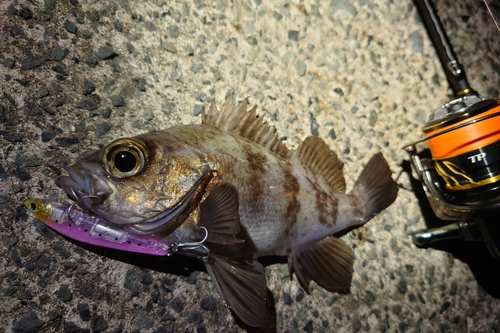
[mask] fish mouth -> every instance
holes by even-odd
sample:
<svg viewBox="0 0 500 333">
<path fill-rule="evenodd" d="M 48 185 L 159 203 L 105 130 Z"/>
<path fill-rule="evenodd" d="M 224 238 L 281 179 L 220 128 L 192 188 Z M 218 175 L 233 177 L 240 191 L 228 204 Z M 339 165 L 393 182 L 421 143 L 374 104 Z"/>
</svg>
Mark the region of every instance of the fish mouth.
<svg viewBox="0 0 500 333">
<path fill-rule="evenodd" d="M 80 162 L 72 166 L 63 168 L 68 172 L 69 176 L 60 176 L 56 181 L 56 185 L 65 191 L 69 198 L 74 201 L 80 206 L 85 209 L 92 211 L 94 206 L 100 204 L 106 200 L 114 191 L 107 180 L 105 175 L 98 171 L 101 169 L 93 163 Z M 86 170 L 93 170 L 92 174 Z"/>
<path fill-rule="evenodd" d="M 144 235 L 158 233 L 164 229 L 169 224 L 177 219 L 186 209 L 195 196 L 206 175 L 204 173 L 176 203 L 155 215 L 151 217 L 147 218 L 138 215 L 132 216 L 128 213 L 126 217 L 121 216 L 120 212 L 114 211 L 109 211 L 104 204 L 106 199 L 110 197 L 116 190 L 108 178 L 95 163 L 79 162 L 71 167 L 64 168 L 70 176 L 60 176 L 56 181 L 56 185 L 63 189 L 67 193 L 68 197 L 81 207 L 106 220 L 121 227 L 125 228 L 133 234 Z M 91 174 L 88 170 L 92 170 Z"/>
</svg>

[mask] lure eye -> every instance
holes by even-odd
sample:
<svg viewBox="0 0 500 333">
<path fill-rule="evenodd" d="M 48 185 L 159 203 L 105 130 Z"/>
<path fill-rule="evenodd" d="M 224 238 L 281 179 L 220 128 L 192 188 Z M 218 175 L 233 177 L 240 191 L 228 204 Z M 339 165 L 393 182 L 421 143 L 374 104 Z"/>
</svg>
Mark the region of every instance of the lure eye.
<svg viewBox="0 0 500 333">
<path fill-rule="evenodd" d="M 146 163 L 149 152 L 146 145 L 142 141 L 135 139 L 118 139 L 110 144 L 105 150 L 103 157 L 103 164 L 108 172 L 112 175 L 118 178 L 124 178 L 133 176 L 137 174 L 142 170 Z"/>
</svg>

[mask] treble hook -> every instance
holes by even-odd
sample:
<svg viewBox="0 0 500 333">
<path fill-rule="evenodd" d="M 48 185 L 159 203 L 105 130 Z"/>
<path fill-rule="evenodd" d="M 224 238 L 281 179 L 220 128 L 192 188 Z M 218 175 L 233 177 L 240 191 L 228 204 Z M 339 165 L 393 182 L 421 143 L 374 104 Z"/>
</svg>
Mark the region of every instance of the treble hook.
<svg viewBox="0 0 500 333">
<path fill-rule="evenodd" d="M 201 258 L 205 258 L 209 257 L 210 251 L 203 243 L 207 240 L 208 236 L 208 231 L 204 226 L 199 227 L 205 231 L 205 235 L 203 239 L 199 241 L 194 242 L 178 243 L 173 243 L 172 246 L 170 255 L 174 254 L 180 250 L 196 250 L 200 248 L 201 248 L 206 251 L 206 254 Z"/>
<path fill-rule="evenodd" d="M 82 204 L 84 199 L 98 199 L 102 204 L 102 199 L 99 197 L 95 195 L 87 195 L 80 198 L 79 199 L 79 200 L 71 204 L 68 210 L 67 215 L 68 219 L 72 222 L 75 223 L 75 222 L 71 217 L 71 212 L 76 205 Z M 73 188 L 72 187 L 72 191 L 75 196 L 76 197 L 75 193 Z"/>
</svg>

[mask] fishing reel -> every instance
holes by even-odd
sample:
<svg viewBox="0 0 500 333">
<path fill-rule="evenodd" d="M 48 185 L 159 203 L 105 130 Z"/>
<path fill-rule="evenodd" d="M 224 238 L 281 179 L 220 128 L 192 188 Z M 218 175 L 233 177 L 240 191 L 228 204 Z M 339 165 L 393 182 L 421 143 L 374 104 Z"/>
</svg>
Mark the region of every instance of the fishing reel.
<svg viewBox="0 0 500 333">
<path fill-rule="evenodd" d="M 437 217 L 442 220 L 455 222 L 438 227 L 413 233 L 413 241 L 417 246 L 428 247 L 440 241 L 461 238 L 468 241 L 484 241 L 493 256 L 500 262 L 500 230 L 498 218 L 500 214 L 500 117 L 500 101 L 482 98 L 474 92 L 455 99 L 438 108 L 431 116 L 423 131 L 424 135 L 429 147 L 430 156 L 426 156 L 425 151 L 417 151 L 417 141 L 405 147 L 411 158 L 411 166 L 421 183 L 429 203 Z"/>
<path fill-rule="evenodd" d="M 421 184 L 431 208 L 441 223 L 436 227 L 419 231 L 412 234 L 414 244 L 420 247 L 433 247 L 442 242 L 459 239 L 467 241 L 483 241 L 491 254 L 500 263 L 500 104 L 500 100 L 483 98 L 470 88 L 464 71 L 455 55 L 431 0 L 414 0 L 436 49 L 449 83 L 455 94 L 455 98 L 434 111 L 422 130 L 424 138 L 405 147 L 410 156 L 411 167 Z M 426 141 L 429 149 L 417 150 L 417 144 Z"/>
</svg>

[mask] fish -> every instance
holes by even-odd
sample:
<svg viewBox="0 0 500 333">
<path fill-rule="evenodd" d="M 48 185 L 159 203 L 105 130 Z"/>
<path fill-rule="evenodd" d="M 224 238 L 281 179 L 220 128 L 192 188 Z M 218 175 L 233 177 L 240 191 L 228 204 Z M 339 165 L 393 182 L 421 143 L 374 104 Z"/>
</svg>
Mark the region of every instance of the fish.
<svg viewBox="0 0 500 333">
<path fill-rule="evenodd" d="M 361 226 L 392 204 L 397 197 L 398 189 L 388 164 L 381 153 L 374 154 L 361 172 L 351 191 L 347 194 L 342 162 L 319 136 L 309 136 L 292 152 L 277 135 L 275 127 L 271 127 L 257 114 L 256 106 L 249 108 L 248 98 L 236 104 L 234 96 L 230 95 L 219 109 L 214 101 L 203 111 L 201 124 L 182 125 L 113 141 L 103 148 L 65 168 L 68 174 L 58 177 L 56 183 L 74 203 L 70 206 L 54 203 L 48 205 L 67 212 L 58 218 L 64 223 L 51 222 L 46 224 L 70 238 L 92 243 L 88 233 L 60 231 L 79 214 L 88 215 L 89 222 L 82 217 L 83 224 L 92 227 L 92 219 L 114 232 L 134 239 L 144 237 L 166 251 L 166 255 L 183 255 L 198 258 L 204 265 L 225 305 L 246 324 L 253 327 L 266 327 L 266 282 L 263 264 L 257 259 L 267 256 L 286 256 L 290 278 L 295 275 L 301 286 L 308 292 L 311 281 L 331 292 L 345 293 L 349 291 L 353 272 L 353 251 L 344 241 L 335 236 Z M 103 246 L 123 246 L 108 238 Z M 40 211 L 43 215 L 47 209 L 40 205 Z M 54 215 L 44 220 L 54 220 Z M 30 208 L 31 200 L 25 203 Z"/>
</svg>

